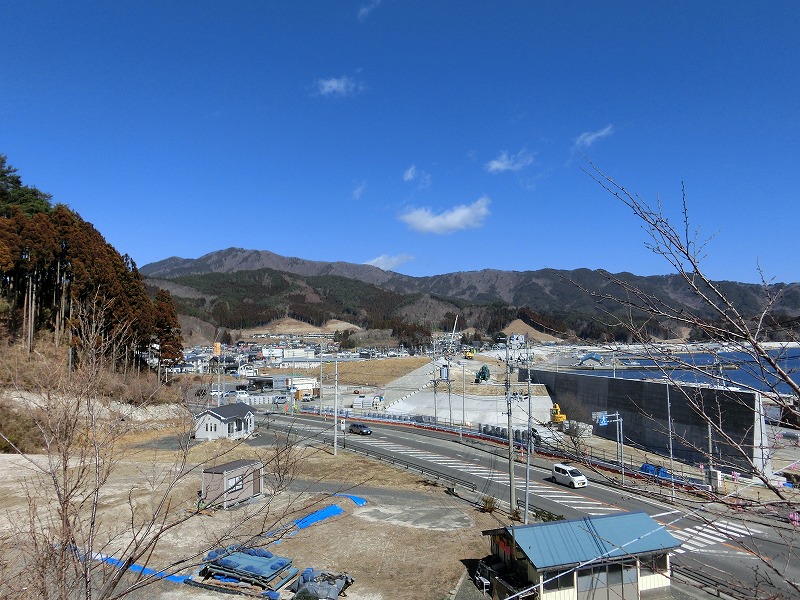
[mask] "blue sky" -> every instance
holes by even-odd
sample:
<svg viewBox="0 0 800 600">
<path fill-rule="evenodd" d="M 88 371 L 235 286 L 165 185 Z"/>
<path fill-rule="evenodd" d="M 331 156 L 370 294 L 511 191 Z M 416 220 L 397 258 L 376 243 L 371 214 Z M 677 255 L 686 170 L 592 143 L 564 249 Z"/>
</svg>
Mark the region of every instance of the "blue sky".
<svg viewBox="0 0 800 600">
<path fill-rule="evenodd" d="M 2 73 L 0 80 L 0 150 L 23 178 L 91 221 L 110 243 L 140 266 L 172 256 L 190 258 L 234 246 L 315 260 L 369 263 L 414 276 L 493 268 L 508 270 L 595 268 L 646 275 L 670 273 L 669 265 L 645 248 L 646 234 L 632 214 L 583 172 L 587 157 L 614 179 L 680 221 L 683 183 L 693 226 L 711 240 L 703 267 L 715 279 L 758 282 L 759 266 L 770 281 L 800 282 L 796 240 L 800 153 L 800 61 L 797 5 L 789 2 L 424 2 L 399 0 L 248 2 L 169 1 L 59 2 L 4 0 L 0 5 Z"/>
</svg>

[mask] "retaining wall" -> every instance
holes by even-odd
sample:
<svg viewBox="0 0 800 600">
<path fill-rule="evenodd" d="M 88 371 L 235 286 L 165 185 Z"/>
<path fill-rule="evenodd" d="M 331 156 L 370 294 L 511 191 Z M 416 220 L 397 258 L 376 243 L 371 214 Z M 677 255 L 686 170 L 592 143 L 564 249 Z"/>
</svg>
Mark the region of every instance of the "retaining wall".
<svg viewBox="0 0 800 600">
<path fill-rule="evenodd" d="M 761 394 L 746 391 L 690 385 L 674 385 L 666 382 L 617 378 L 532 369 L 531 380 L 545 385 L 554 403 L 558 403 L 570 420 L 592 423 L 592 412 L 620 413 L 625 442 L 668 457 L 670 437 L 667 414 L 671 413 L 673 458 L 682 462 L 707 465 L 710 446 L 715 468 L 726 472 L 737 471 L 748 474 L 752 470 L 738 448 L 742 449 L 761 471 L 771 473 Z M 712 431 L 709 447 L 709 427 L 693 404 L 710 417 L 734 443 L 728 444 L 719 433 Z M 616 423 L 610 423 L 606 426 L 595 426 L 593 434 L 616 441 Z M 519 378 L 527 380 L 527 370 L 520 369 Z"/>
</svg>

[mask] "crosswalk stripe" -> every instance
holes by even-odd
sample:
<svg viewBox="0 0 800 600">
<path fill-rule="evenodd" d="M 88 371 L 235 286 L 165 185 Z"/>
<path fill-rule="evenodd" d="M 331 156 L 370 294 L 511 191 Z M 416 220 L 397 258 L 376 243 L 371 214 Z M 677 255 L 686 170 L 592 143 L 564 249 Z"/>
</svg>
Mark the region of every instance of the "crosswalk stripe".
<svg viewBox="0 0 800 600">
<path fill-rule="evenodd" d="M 717 543 L 724 541 L 729 538 L 721 534 L 707 531 L 698 531 L 696 530 L 692 532 L 692 536 L 696 539 L 707 540 L 712 544 Z"/>
<path fill-rule="evenodd" d="M 763 531 L 745 526 L 740 525 L 732 522 L 723 520 L 712 525 L 717 529 L 720 529 L 733 535 L 740 536 L 749 536 L 753 534 L 761 534 Z"/>
</svg>

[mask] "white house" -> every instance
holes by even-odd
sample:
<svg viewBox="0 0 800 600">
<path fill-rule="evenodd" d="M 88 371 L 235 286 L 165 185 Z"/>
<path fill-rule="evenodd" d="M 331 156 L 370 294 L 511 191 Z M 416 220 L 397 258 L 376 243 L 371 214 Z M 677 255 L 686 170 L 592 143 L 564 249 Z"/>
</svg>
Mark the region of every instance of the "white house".
<svg viewBox="0 0 800 600">
<path fill-rule="evenodd" d="M 240 439 L 248 436 L 255 431 L 255 411 L 245 403 L 237 403 L 207 409 L 197 415 L 195 425 L 195 438 L 199 440 L 211 440 L 223 438 L 232 439 Z"/>
</svg>

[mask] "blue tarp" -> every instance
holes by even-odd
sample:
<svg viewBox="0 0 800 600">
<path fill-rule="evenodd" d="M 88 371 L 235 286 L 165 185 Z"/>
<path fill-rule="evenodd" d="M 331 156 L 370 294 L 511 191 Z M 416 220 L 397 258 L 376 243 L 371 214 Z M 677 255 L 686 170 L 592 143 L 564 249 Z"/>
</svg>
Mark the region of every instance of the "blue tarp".
<svg viewBox="0 0 800 600">
<path fill-rule="evenodd" d="M 133 564 L 128 569 L 128 571 L 141 573 L 145 575 L 153 575 L 166 580 L 179 583 L 182 583 L 189 577 L 184 575 L 170 575 L 139 565 Z M 119 568 L 123 566 L 123 562 L 112 557 L 99 557 L 96 559 Z"/>
<path fill-rule="evenodd" d="M 333 494 L 334 496 L 339 497 L 344 497 L 349 498 L 358 506 L 363 506 L 367 503 L 366 499 L 357 496 L 345 494 Z"/>
<path fill-rule="evenodd" d="M 337 505 L 332 505 L 324 509 L 314 512 L 303 518 L 295 521 L 296 528 L 302 529 L 328 518 L 342 514 L 344 511 Z"/>
<path fill-rule="evenodd" d="M 299 571 L 292 566 L 292 558 L 275 556 L 269 551 L 257 552 L 253 549 L 239 551 L 232 547 L 224 549 L 210 552 L 207 556 L 205 562 L 205 567 L 212 575 L 256 584 L 267 589 L 279 589 L 287 581 Z"/>
</svg>

